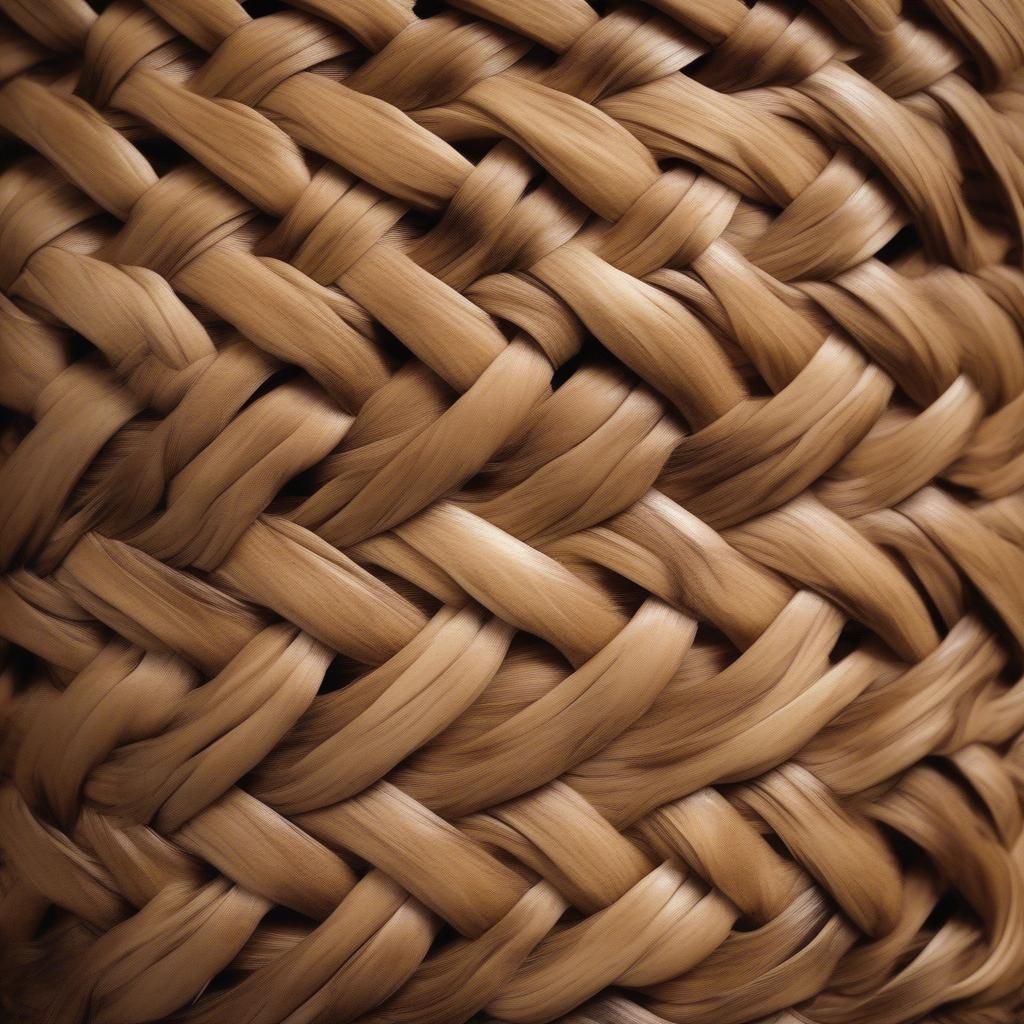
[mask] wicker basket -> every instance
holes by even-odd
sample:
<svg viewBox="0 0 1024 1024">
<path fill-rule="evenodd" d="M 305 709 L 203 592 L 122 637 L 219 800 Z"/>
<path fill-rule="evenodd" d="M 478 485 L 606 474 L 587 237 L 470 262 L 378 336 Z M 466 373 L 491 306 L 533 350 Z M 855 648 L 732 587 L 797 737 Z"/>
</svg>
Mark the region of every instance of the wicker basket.
<svg viewBox="0 0 1024 1024">
<path fill-rule="evenodd" d="M 0 665 L 0 1013 L 16 1024 L 463 1024 L 746 1024 L 1013 1024 L 1024 1007 L 1024 276 L 1024 0 L 594 0 L 0 0 Z"/>
</svg>

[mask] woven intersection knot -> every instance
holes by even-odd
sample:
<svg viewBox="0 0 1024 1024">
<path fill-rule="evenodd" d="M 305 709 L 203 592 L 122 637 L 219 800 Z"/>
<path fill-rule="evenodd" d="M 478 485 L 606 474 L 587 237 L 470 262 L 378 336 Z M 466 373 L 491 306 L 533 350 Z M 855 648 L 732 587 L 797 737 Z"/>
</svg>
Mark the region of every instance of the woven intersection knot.
<svg viewBox="0 0 1024 1024">
<path fill-rule="evenodd" d="M 601 3 L 582 0 L 0 0 L 0 664 L 0 1010 L 16 1023 L 371 1024 L 660 1024 L 1012 1024 L 1024 1010 L 1024 274 L 1024 7 L 1019 0 L 653 0 Z"/>
</svg>

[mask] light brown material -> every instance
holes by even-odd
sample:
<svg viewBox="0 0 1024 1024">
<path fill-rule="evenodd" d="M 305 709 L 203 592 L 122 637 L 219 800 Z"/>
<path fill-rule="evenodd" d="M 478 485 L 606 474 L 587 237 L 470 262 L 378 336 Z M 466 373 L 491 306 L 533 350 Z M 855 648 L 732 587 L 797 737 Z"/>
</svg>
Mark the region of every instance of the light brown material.
<svg viewBox="0 0 1024 1024">
<path fill-rule="evenodd" d="M 0 406 L 0 725 L 0 1017 L 60 1024 L 459 1024 L 466 1021 L 590 1024 L 1013 1024 L 1024 1011 L 1024 12 L 1021 0 L 654 0 L 589 4 L 586 0 L 268 0 L 0 0 Z"/>
</svg>

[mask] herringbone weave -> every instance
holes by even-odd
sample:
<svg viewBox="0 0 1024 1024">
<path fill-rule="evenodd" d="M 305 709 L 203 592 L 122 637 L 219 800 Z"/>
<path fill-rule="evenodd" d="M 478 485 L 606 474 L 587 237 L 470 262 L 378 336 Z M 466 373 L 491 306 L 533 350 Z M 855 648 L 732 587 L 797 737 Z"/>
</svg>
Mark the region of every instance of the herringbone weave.
<svg viewBox="0 0 1024 1024">
<path fill-rule="evenodd" d="M 366 1024 L 660 1024 L 1013 1024 L 1024 1010 L 1024 2 L 1020 0 L 450 0 L 0 0 L 0 636 L 0 1009 L 13 1023 Z"/>
</svg>

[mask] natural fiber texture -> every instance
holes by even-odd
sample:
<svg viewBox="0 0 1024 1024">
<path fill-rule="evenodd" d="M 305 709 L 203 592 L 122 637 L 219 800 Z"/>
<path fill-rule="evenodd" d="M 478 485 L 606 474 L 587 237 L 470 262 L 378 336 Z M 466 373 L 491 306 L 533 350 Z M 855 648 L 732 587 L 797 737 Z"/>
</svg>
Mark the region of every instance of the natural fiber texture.
<svg viewBox="0 0 1024 1024">
<path fill-rule="evenodd" d="M 0 399 L 6 410 L 0 489 L 0 633 L 6 638 L 0 710 L 0 988 L 11 1021 L 232 1024 L 509 1022 L 775 1024 L 1012 1024 L 1024 1003 L 1024 274 L 1024 4 L 1015 0 L 656 0 L 626 5 L 568 0 L 290 0 L 1 0 Z"/>
</svg>

